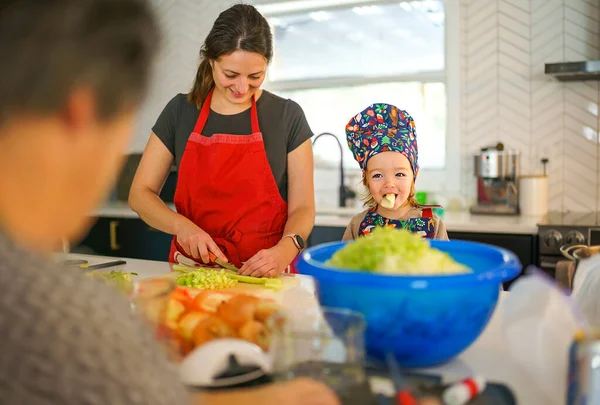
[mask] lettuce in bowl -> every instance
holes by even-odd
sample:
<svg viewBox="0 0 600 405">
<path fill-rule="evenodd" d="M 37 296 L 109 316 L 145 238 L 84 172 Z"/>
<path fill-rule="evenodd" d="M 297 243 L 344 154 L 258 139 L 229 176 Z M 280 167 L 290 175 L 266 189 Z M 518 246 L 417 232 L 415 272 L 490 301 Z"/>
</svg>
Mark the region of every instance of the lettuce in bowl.
<svg viewBox="0 0 600 405">
<path fill-rule="evenodd" d="M 447 253 L 430 247 L 429 241 L 416 234 L 407 230 L 388 227 L 378 227 L 368 236 L 359 238 L 337 251 L 326 264 L 334 267 L 362 271 L 395 275 L 441 275 L 465 273 L 470 272 L 469 268 L 457 262 Z"/>
</svg>

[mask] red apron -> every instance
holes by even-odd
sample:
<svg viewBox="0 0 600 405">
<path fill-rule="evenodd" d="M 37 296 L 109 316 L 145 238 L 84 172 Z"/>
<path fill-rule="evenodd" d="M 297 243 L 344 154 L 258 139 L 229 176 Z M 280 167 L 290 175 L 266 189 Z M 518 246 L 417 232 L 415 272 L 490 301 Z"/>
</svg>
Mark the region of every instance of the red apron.
<svg viewBox="0 0 600 405">
<path fill-rule="evenodd" d="M 174 200 L 177 212 L 189 219 L 209 234 L 231 263 L 239 267 L 259 251 L 275 246 L 281 239 L 287 219 L 287 204 L 280 194 L 267 158 L 259 126 L 255 97 L 252 98 L 251 115 L 252 135 L 215 134 L 209 138 L 201 134 L 209 115 L 213 89 L 204 102 L 194 129 L 189 138 L 179 166 L 178 179 Z M 169 258 L 169 262 L 184 262 L 192 259 L 173 237 Z"/>
</svg>

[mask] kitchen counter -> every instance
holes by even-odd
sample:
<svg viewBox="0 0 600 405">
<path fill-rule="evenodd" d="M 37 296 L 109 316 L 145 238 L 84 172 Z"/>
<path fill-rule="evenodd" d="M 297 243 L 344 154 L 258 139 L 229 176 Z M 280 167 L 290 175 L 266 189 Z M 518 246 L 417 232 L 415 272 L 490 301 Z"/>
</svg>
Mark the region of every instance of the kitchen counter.
<svg viewBox="0 0 600 405">
<path fill-rule="evenodd" d="M 132 276 L 132 280 L 143 279 L 167 275 L 173 272 L 172 268 L 173 264 L 167 262 L 117 257 L 101 256 L 71 253 L 66 257 L 69 259 L 80 260 L 87 260 L 89 265 L 104 263 L 112 261 L 125 260 L 127 264 L 99 270 L 97 271 L 119 271 L 137 273 L 137 276 Z M 275 300 L 289 309 L 302 308 L 308 308 L 318 306 L 315 294 L 315 284 L 313 278 L 305 275 L 291 274 L 286 274 L 282 277 L 289 277 L 297 279 L 297 282 L 288 282 L 284 281 L 284 285 L 291 286 L 287 290 L 285 286 L 283 291 L 264 290 L 261 295 Z M 65 257 L 61 253 L 57 253 L 56 261 L 60 261 L 61 257 Z"/>
<path fill-rule="evenodd" d="M 446 227 L 449 232 L 466 232 L 512 234 L 535 235 L 538 230 L 537 225 L 541 217 L 517 216 L 483 215 L 473 215 L 466 211 L 444 211 L 442 218 Z M 357 208 L 318 208 L 314 226 L 333 227 L 345 227 L 349 224 L 350 218 L 362 210 Z M 138 214 L 131 210 L 126 202 L 110 202 L 96 210 L 93 215 L 100 217 L 137 218 Z M 168 205 L 171 209 L 175 210 L 173 203 Z"/>
<path fill-rule="evenodd" d="M 497 382 L 505 384 L 512 390 L 517 398 L 517 403 L 531 405 L 558 405 L 564 403 L 564 395 L 556 397 L 549 397 L 547 388 L 536 386 L 531 376 L 508 360 L 508 348 L 502 328 L 503 322 L 503 303 L 507 302 L 508 292 L 502 292 L 498 304 L 488 325 L 477 341 L 457 358 L 442 366 L 420 370 L 427 373 L 432 373 L 455 379 L 475 375 L 481 375 L 491 382 Z M 171 265 L 165 262 L 130 259 L 126 258 L 127 264 L 119 269 L 129 272 L 137 272 L 141 278 L 163 275 L 171 271 Z M 301 279 L 299 290 L 303 291 L 305 297 L 314 297 L 314 282 L 310 276 L 294 275 Z M 88 260 L 90 264 L 102 263 L 117 258 L 71 254 L 68 258 Z M 564 393 L 566 386 L 565 379 L 565 387 L 561 387 L 554 392 Z M 293 302 L 296 298 L 285 300 L 289 303 Z"/>
<path fill-rule="evenodd" d="M 537 226 L 542 217 L 518 216 L 484 215 L 474 215 L 468 211 L 444 211 L 441 218 L 449 232 L 467 232 L 517 234 L 532 235 L 537 234 L 538 229 Z M 331 208 L 329 209 L 318 209 L 316 218 L 315 225 L 320 226 L 333 226 L 346 227 L 351 217 L 362 210 L 354 208 Z"/>
</svg>

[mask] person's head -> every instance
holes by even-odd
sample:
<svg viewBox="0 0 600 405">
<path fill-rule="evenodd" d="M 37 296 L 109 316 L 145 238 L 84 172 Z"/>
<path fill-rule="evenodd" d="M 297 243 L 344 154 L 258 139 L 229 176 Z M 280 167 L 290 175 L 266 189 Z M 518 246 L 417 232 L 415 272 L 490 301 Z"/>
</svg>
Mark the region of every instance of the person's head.
<svg viewBox="0 0 600 405">
<path fill-rule="evenodd" d="M 224 96 L 225 100 L 233 104 L 246 104 L 260 87 L 264 81 L 268 64 L 271 60 L 273 54 L 272 33 L 267 21 L 252 5 L 238 4 L 222 12 L 216 20 L 203 45 L 200 52 L 200 63 L 192 89 L 188 96 L 188 100 L 200 109 L 202 104 L 213 87 Z"/>
<path fill-rule="evenodd" d="M 370 206 L 380 205 L 383 199 L 386 194 L 395 194 L 395 206 L 389 210 L 395 210 L 409 206 L 418 207 L 415 197 L 415 180 L 411 164 L 406 156 L 402 153 L 387 151 L 375 155 L 368 161 L 366 169 L 363 173 L 362 183 L 368 188 L 369 193 L 366 197 L 365 205 Z"/>
<path fill-rule="evenodd" d="M 0 227 L 31 247 L 49 249 L 62 238 L 78 238 L 86 229 L 86 219 L 103 199 L 116 177 L 132 128 L 135 111 L 143 97 L 149 80 L 153 58 L 160 39 L 157 21 L 147 0 L 3 0 L 0 10 L 0 61 L 0 125 Z"/>
<path fill-rule="evenodd" d="M 414 120 L 407 112 L 389 104 L 381 103 L 371 105 L 350 119 L 346 127 L 346 134 L 349 147 L 363 172 L 363 183 L 369 190 L 365 205 L 370 206 L 379 205 L 386 194 L 396 194 L 394 210 L 402 207 L 413 206 L 418 206 L 415 196 L 415 182 L 419 171 L 418 160 L 418 148 Z"/>
</svg>

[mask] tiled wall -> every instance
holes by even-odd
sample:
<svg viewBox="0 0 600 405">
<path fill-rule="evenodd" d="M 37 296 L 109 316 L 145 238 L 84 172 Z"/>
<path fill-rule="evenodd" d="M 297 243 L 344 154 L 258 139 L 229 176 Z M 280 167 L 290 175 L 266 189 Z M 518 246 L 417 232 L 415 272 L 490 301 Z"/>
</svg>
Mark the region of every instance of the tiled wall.
<svg viewBox="0 0 600 405">
<path fill-rule="evenodd" d="M 544 73 L 544 63 L 600 59 L 600 0 L 460 0 L 461 4 L 462 130 L 461 148 L 464 160 L 463 191 L 468 194 L 475 190 L 470 154 L 482 146 L 502 141 L 507 147 L 519 149 L 522 154 L 521 161 L 523 174 L 541 172 L 540 158 L 549 157 L 550 210 L 592 211 L 600 207 L 600 173 L 598 140 L 600 89 L 597 81 L 575 82 L 560 82 Z"/>
<path fill-rule="evenodd" d="M 128 152 L 139 152 L 143 151 L 151 130 L 158 116 L 169 100 L 178 93 L 190 91 L 199 61 L 199 50 L 214 21 L 219 13 L 237 1 L 221 0 L 151 0 L 155 7 L 163 27 L 164 39 L 150 91 L 140 112 L 137 122 L 134 139 L 130 145 Z"/>
<path fill-rule="evenodd" d="M 600 173 L 598 137 L 600 126 L 598 115 L 600 92 L 598 81 L 562 83 L 543 73 L 545 62 L 600 59 L 600 0 L 447 0 L 460 5 L 460 50 L 447 58 L 460 58 L 460 78 L 447 78 L 461 81 L 460 109 L 461 123 L 459 131 L 449 131 L 449 141 L 460 142 L 462 159 L 461 193 L 464 200 L 472 199 L 475 191 L 471 154 L 481 147 L 501 141 L 510 148 L 521 150 L 522 173 L 541 172 L 540 158 L 549 157 L 550 195 L 550 208 L 557 210 L 567 209 L 576 211 L 600 209 Z M 152 126 L 167 101 L 177 93 L 188 91 L 197 67 L 199 49 L 218 13 L 237 1 L 231 0 L 154 0 L 165 31 L 166 39 L 149 96 L 142 109 L 138 120 L 135 138 L 129 148 L 130 153 L 143 150 Z M 329 169 L 317 169 L 317 206 L 334 206 L 337 202 L 337 168 Z M 248 3 L 257 3 L 264 0 L 255 0 Z"/>
</svg>

